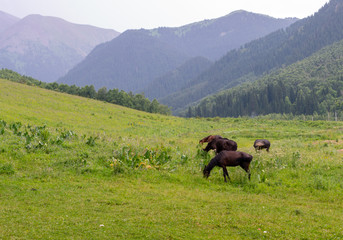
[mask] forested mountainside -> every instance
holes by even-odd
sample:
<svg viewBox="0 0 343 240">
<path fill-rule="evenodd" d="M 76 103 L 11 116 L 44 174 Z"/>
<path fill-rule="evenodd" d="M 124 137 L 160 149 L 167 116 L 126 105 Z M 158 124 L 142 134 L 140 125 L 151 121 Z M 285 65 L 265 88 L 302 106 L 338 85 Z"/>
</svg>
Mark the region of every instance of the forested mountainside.
<svg viewBox="0 0 343 240">
<path fill-rule="evenodd" d="M 162 98 L 167 95 L 181 90 L 184 88 L 188 87 L 189 81 L 198 76 L 202 72 L 211 66 L 214 63 L 203 57 L 196 57 L 189 60 L 185 63 L 179 67 L 169 72 L 162 76 L 157 78 L 146 87 L 138 92 L 142 92 L 150 99 L 157 99 Z"/>
<path fill-rule="evenodd" d="M 267 75 L 255 82 L 242 85 L 220 93 L 202 100 L 197 106 L 191 107 L 183 115 L 191 117 L 197 116 L 204 117 L 213 117 L 217 116 L 224 117 L 253 116 L 274 113 L 282 113 L 296 115 L 321 115 L 336 114 L 343 115 L 343 40 L 327 47 L 321 50 L 309 57 L 301 61 Z"/>
<path fill-rule="evenodd" d="M 289 27 L 272 33 L 267 36 L 249 43 L 236 50 L 231 51 L 211 67 L 192 82 L 193 86 L 178 93 L 159 100 L 166 105 L 173 107 L 174 111 L 180 110 L 189 104 L 196 102 L 204 97 L 232 87 L 246 81 L 251 81 L 256 79 L 269 71 L 284 67 L 309 56 L 324 47 L 342 39 L 343 39 L 343 2 L 340 0 L 332 0 L 314 15 L 302 20 L 300 20 Z"/>
<path fill-rule="evenodd" d="M 91 26 L 71 23 L 59 18 L 36 15 L 29 15 L 6 28 L 0 35 L 0 67 L 10 69 L 25 75 L 34 77 L 42 81 L 49 82 L 55 81 L 82 60 L 96 46 L 101 43 L 111 40 L 120 34 L 113 30 L 99 28 Z"/>
<path fill-rule="evenodd" d="M 212 59 L 216 59 L 224 55 L 230 50 L 238 47 L 252 40 L 263 36 L 273 31 L 288 26 L 298 19 L 276 19 L 268 16 L 241 11 L 238 11 L 221 18 L 203 21 L 176 28 L 170 28 L 164 27 L 148 30 L 143 29 L 137 30 L 128 30 L 110 42 L 97 47 L 79 64 L 63 77 L 58 80 L 58 82 L 70 84 L 75 84 L 79 86 L 93 85 L 97 88 L 105 87 L 110 88 L 118 88 L 127 91 L 140 91 L 156 79 L 179 67 L 191 58 L 200 56 Z"/>
</svg>

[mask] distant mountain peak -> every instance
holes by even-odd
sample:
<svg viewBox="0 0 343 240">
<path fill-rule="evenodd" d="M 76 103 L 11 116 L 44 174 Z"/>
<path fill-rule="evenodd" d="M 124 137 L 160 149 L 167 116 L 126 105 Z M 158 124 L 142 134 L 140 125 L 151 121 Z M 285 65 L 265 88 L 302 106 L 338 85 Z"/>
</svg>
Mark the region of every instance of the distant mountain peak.
<svg viewBox="0 0 343 240">
<path fill-rule="evenodd" d="M 31 14 L 22 19 L 18 19 L 1 32 L 0 37 L 0 67 L 7 68 L 16 71 L 22 74 L 34 77 L 42 81 L 50 82 L 55 81 L 80 61 L 96 46 L 101 43 L 109 41 L 120 34 L 113 30 L 99 28 L 92 26 L 71 23 L 63 19 L 49 16 L 43 16 L 39 14 Z M 0 23 L 3 15 L 0 13 Z"/>
<path fill-rule="evenodd" d="M 240 9 L 241 10 L 236 10 L 231 12 L 228 14 L 222 17 L 225 17 L 235 15 L 249 14 L 258 15 L 264 15 L 262 14 L 255 13 Z M 268 16 L 266 15 L 265 15 L 263 16 Z"/>
</svg>

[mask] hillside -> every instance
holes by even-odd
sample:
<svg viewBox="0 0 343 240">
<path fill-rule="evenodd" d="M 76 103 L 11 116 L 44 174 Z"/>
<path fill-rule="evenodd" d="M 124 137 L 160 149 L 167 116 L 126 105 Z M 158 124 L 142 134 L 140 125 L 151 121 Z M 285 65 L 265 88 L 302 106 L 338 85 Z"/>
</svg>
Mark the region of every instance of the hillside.
<svg viewBox="0 0 343 240">
<path fill-rule="evenodd" d="M 93 85 L 97 88 L 105 87 L 110 88 L 118 88 L 127 91 L 140 91 L 156 79 L 179 67 L 191 58 L 201 56 L 212 60 L 217 59 L 232 49 L 236 48 L 243 44 L 252 40 L 263 36 L 273 31 L 288 26 L 297 19 L 276 19 L 268 16 L 241 11 L 237 11 L 221 18 L 203 21 L 175 28 L 170 28 L 164 27 L 148 30 L 143 29 L 126 31 L 117 38 L 108 43 L 102 45 L 97 48 L 83 61 L 74 68 L 65 76 L 59 79 L 60 83 L 75 84 L 79 86 Z"/>
<path fill-rule="evenodd" d="M 102 29 L 86 25 L 73 24 L 58 18 L 38 15 L 30 15 L 17 22 L 1 33 L 0 40 L 0 68 L 7 68 L 28 76 L 31 76 L 45 82 L 53 82 L 63 75 L 76 64 L 82 60 L 98 44 L 111 40 L 116 37 L 119 33 L 113 30 Z"/>
<path fill-rule="evenodd" d="M 181 90 L 187 87 L 190 81 L 197 76 L 206 69 L 210 67 L 214 63 L 209 60 L 203 57 L 196 57 L 187 61 L 183 64 L 175 69 L 159 77 L 154 80 L 147 86 L 137 92 L 142 92 L 150 99 L 157 99 L 162 98 L 165 96 Z"/>
<path fill-rule="evenodd" d="M 209 119 L 187 119 L 146 113 L 102 102 L 50 91 L 0 79 L 0 234 L 3 239 L 206 239 L 222 239 L 224 235 L 234 239 L 342 239 L 343 203 L 342 159 L 343 139 L 342 122 L 314 121 L 272 121 L 264 119 Z M 227 168 L 231 179 L 225 184 L 222 169 L 216 167 L 209 178 L 204 178 L 202 170 L 215 153 L 204 154 L 198 144 L 198 140 L 210 134 L 219 134 L 237 141 L 239 150 L 254 155 L 251 164 L 251 181 L 240 167 Z M 253 150 L 252 144 L 255 138 L 266 138 L 272 142 L 270 152 Z"/>
<path fill-rule="evenodd" d="M 16 17 L 1 11 L 0 12 L 0 23 L 1 21 L 0 29 L 0 33 L 2 32 L 14 24 L 18 21 L 20 20 L 20 19 Z"/>
<path fill-rule="evenodd" d="M 105 88 L 101 88 L 97 92 L 93 86 L 78 87 L 74 85 L 70 86 L 65 84 L 59 84 L 55 82 L 51 83 L 42 82 L 35 79 L 31 77 L 23 76 L 11 70 L 5 69 L 0 69 L 0 78 L 27 85 L 34 86 L 58 92 L 65 93 L 69 94 L 102 101 L 109 103 L 118 105 L 146 112 L 163 114 L 167 115 L 171 115 L 171 110 L 167 106 L 159 104 L 157 100 L 155 99 L 151 101 L 141 94 L 137 94 L 127 93 L 123 90 L 113 89 L 108 90 Z"/>
<path fill-rule="evenodd" d="M 249 43 L 243 46 L 239 49 L 233 50 L 218 61 L 210 68 L 194 80 L 191 87 L 171 96 L 159 100 L 164 104 L 173 107 L 175 111 L 199 100 L 204 97 L 235 86 L 243 82 L 255 80 L 265 74 L 271 71 L 291 64 L 307 57 L 324 47 L 342 39 L 343 39 L 343 3 L 338 0 L 332 0 L 313 15 L 297 22 L 285 29 L 279 30 L 267 36 Z"/>
<path fill-rule="evenodd" d="M 113 88 L 117 88 L 128 92 L 137 90 L 142 88 L 153 79 L 177 67 L 187 60 L 188 56 L 176 48 L 165 43 L 152 36 L 145 30 L 128 30 L 110 42 L 99 45 L 80 63 L 75 67 L 69 71 L 67 75 L 59 79 L 58 82 L 70 85 L 74 84 L 78 86 L 93 85 L 98 89 L 102 87 Z"/>
<path fill-rule="evenodd" d="M 189 109 L 187 113 L 190 116 L 200 116 L 205 117 L 214 116 L 231 117 L 264 115 L 272 113 L 281 113 L 297 115 L 330 115 L 343 116 L 343 40 L 339 42 L 324 48 L 311 56 L 303 60 L 265 76 L 255 82 L 243 85 L 220 93 L 203 100 L 196 106 Z"/>
</svg>

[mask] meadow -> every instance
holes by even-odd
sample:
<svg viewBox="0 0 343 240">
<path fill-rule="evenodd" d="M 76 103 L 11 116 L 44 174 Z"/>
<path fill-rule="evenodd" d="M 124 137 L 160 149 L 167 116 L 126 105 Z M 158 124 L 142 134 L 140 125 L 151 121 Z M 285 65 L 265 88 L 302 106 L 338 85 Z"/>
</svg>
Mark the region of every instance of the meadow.
<svg viewBox="0 0 343 240">
<path fill-rule="evenodd" d="M 103 102 L 50 91 L 0 79 L 0 239 L 343 239 L 343 122 L 313 121 L 288 121 L 251 118 L 195 118 L 187 119 L 142 112 Z M 251 181 L 240 167 L 228 168 L 231 180 L 225 184 L 221 168 L 215 168 L 208 179 L 203 178 L 202 170 L 215 153 L 204 153 L 198 143 L 200 139 L 211 134 L 218 134 L 237 141 L 239 150 L 252 154 Z M 262 151 L 254 152 L 253 141 L 263 137 L 271 141 L 271 152 Z"/>
</svg>

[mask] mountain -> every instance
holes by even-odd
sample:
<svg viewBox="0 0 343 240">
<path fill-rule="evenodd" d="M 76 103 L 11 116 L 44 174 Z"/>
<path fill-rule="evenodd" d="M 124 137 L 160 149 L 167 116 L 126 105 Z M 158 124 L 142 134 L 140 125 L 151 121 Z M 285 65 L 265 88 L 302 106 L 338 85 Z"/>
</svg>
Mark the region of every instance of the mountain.
<svg viewBox="0 0 343 240">
<path fill-rule="evenodd" d="M 7 68 L 38 79 L 42 81 L 50 82 L 55 81 L 85 57 L 98 44 L 111 40 L 117 36 L 118 32 L 111 30 L 85 25 L 74 24 L 58 18 L 38 15 L 29 15 L 7 28 L 0 36 L 0 68 Z"/>
<path fill-rule="evenodd" d="M 248 12 L 243 10 L 239 10 L 222 17 L 215 19 L 198 22 L 175 28 L 160 28 L 151 30 L 151 34 L 157 37 L 162 41 L 167 42 L 171 45 L 179 47 L 178 49 L 190 56 L 203 56 L 213 61 L 218 59 L 230 50 L 237 48 L 246 43 L 266 35 L 278 29 L 285 28 L 299 19 L 294 18 L 276 19 L 265 15 Z"/>
<path fill-rule="evenodd" d="M 157 78 L 152 82 L 145 88 L 140 91 L 144 93 L 146 97 L 152 99 L 156 98 L 157 99 L 162 98 L 166 95 L 179 91 L 187 87 L 190 80 L 196 77 L 202 72 L 211 66 L 213 62 L 203 57 L 194 57 L 187 61 L 183 64 L 177 68 Z"/>
<path fill-rule="evenodd" d="M 117 38 L 96 48 L 87 58 L 70 71 L 67 75 L 58 80 L 60 82 L 70 84 L 76 84 L 80 86 L 89 85 L 93 85 L 97 88 L 105 86 L 109 88 L 118 88 L 127 91 L 138 91 L 144 88 L 157 78 L 158 78 L 180 66 L 186 61 L 194 57 L 200 56 L 214 60 L 228 52 L 228 51 L 254 39 L 261 37 L 277 29 L 284 28 L 298 19 L 276 19 L 264 15 L 251 13 L 243 11 L 237 11 L 222 18 L 207 20 L 191 24 L 176 28 L 159 28 L 148 30 L 143 29 L 126 31 Z"/>
<path fill-rule="evenodd" d="M 218 116 L 223 117 L 254 116 L 275 113 L 299 115 L 322 115 L 327 116 L 335 113 L 340 116 L 343 115 L 343 39 L 320 50 L 309 57 L 265 76 L 255 82 L 236 87 L 204 99 L 197 106 L 191 107 L 183 113 L 186 116 L 213 117 Z"/>
<path fill-rule="evenodd" d="M 20 20 L 20 19 L 16 17 L 1 11 L 0 12 L 0 23 L 1 21 L 0 29 L 0 33 L 2 32 Z"/>
<path fill-rule="evenodd" d="M 343 37 L 343 2 L 340 0 L 332 0 L 314 15 L 298 21 L 287 28 L 276 31 L 264 37 L 246 44 L 240 48 L 231 51 L 218 61 L 210 68 L 194 80 L 191 87 L 162 99 L 158 100 L 162 103 L 172 107 L 176 111 L 209 95 L 215 94 L 219 91 L 233 87 L 245 81 L 253 81 L 272 70 L 287 66 L 295 62 L 304 59 L 324 47 L 342 39 Z"/>
<path fill-rule="evenodd" d="M 65 83 L 70 85 L 74 84 L 78 86 L 93 85 L 97 88 L 106 87 L 111 89 L 116 88 L 127 91 L 134 91 L 143 87 L 152 79 L 165 73 L 175 68 L 184 62 L 189 57 L 176 48 L 169 45 L 150 35 L 148 30 L 127 30 L 119 36 L 111 41 L 98 46 L 79 64 L 74 68 L 69 71 L 67 75 L 57 81 L 61 83 Z"/>
</svg>

